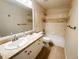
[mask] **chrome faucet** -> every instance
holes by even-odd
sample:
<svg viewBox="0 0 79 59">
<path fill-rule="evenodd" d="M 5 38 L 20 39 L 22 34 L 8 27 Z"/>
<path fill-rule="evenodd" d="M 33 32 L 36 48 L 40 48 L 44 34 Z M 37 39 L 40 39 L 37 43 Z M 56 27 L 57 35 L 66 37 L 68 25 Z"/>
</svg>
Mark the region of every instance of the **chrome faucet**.
<svg viewBox="0 0 79 59">
<path fill-rule="evenodd" d="M 12 41 L 16 41 L 18 38 L 15 34 L 14 37 L 12 40 Z"/>
</svg>

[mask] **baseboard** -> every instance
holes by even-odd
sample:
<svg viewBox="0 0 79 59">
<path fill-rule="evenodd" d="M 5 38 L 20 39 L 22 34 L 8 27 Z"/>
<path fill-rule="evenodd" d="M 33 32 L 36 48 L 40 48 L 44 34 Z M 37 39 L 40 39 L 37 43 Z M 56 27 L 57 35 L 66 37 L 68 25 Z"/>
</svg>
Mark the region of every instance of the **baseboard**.
<svg viewBox="0 0 79 59">
<path fill-rule="evenodd" d="M 66 50 L 66 48 L 64 48 L 65 55 L 65 59 L 67 59 Z"/>
</svg>

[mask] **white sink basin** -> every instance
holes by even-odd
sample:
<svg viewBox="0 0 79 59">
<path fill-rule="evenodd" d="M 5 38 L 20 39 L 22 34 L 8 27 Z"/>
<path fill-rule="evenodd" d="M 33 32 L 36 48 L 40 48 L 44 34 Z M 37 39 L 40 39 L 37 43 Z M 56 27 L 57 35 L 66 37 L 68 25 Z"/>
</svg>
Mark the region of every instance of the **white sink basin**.
<svg viewBox="0 0 79 59">
<path fill-rule="evenodd" d="M 11 43 L 7 45 L 6 44 L 5 49 L 14 49 L 19 48 L 19 46 L 15 44 Z"/>
<path fill-rule="evenodd" d="M 23 37 L 21 38 L 20 38 L 17 40 L 13 42 L 11 42 L 5 46 L 5 49 L 15 49 L 20 47 L 27 43 L 29 39 L 25 38 L 27 37 Z"/>
</svg>

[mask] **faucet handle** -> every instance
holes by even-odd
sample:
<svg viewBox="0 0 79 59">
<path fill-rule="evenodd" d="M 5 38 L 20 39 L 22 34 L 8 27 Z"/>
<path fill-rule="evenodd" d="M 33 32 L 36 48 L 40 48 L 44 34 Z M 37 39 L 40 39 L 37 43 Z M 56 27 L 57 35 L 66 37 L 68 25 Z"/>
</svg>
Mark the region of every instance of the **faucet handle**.
<svg viewBox="0 0 79 59">
<path fill-rule="evenodd" d="M 14 40 L 17 40 L 18 39 L 17 35 L 14 35 Z"/>
<path fill-rule="evenodd" d="M 18 38 L 15 34 L 14 37 L 12 40 L 12 41 L 16 41 Z"/>
</svg>

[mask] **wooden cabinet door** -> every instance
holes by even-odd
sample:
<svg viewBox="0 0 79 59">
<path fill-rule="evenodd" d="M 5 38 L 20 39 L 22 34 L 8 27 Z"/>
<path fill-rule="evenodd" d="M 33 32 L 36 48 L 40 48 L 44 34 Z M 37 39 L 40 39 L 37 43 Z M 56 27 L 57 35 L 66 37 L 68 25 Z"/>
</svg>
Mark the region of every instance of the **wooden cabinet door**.
<svg viewBox="0 0 79 59">
<path fill-rule="evenodd" d="M 36 43 L 37 41 L 31 45 L 30 48 L 30 52 L 29 50 L 30 54 L 30 57 L 29 55 L 30 59 L 35 59 L 36 55 L 37 52 L 34 52 L 38 49 L 34 47 L 37 47 Z"/>
<path fill-rule="evenodd" d="M 34 48 L 38 49 L 36 51 L 36 55 L 38 55 L 42 49 L 43 46 L 43 42 L 40 40 L 38 40 L 36 45 L 38 46 Z"/>
<path fill-rule="evenodd" d="M 26 57 L 28 56 L 24 54 L 26 53 L 23 52 L 19 54 L 12 59 L 28 59 Z"/>
<path fill-rule="evenodd" d="M 29 59 L 29 47 L 24 50 L 25 55 L 25 59 Z"/>
<path fill-rule="evenodd" d="M 27 49 L 23 51 L 13 58 L 14 59 L 29 59 L 28 50 L 29 49 Z"/>
<path fill-rule="evenodd" d="M 41 50 L 43 46 L 41 41 L 37 40 L 39 41 L 36 41 L 36 42 L 32 44 L 30 49 L 31 51 L 30 55 L 30 59 L 35 59 L 37 55 L 38 55 Z"/>
</svg>

